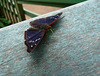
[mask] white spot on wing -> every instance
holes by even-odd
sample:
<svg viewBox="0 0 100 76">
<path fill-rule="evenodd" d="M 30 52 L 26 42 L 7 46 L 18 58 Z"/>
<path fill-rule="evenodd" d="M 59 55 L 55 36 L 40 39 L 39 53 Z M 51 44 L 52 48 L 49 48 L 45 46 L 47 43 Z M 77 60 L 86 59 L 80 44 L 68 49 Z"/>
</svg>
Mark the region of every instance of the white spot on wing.
<svg viewBox="0 0 100 76">
<path fill-rule="evenodd" d="M 35 40 L 35 42 L 41 39 L 39 38 Z"/>
<path fill-rule="evenodd" d="M 40 40 L 40 39 L 41 38 L 37 39 Z"/>
<path fill-rule="evenodd" d="M 33 43 L 35 42 L 31 40 L 31 41 L 28 42 L 31 43 L 32 42 Z"/>
<path fill-rule="evenodd" d="M 33 47 L 33 45 L 30 46 Z"/>
<path fill-rule="evenodd" d="M 29 41 L 30 44 L 32 41 Z"/>
</svg>

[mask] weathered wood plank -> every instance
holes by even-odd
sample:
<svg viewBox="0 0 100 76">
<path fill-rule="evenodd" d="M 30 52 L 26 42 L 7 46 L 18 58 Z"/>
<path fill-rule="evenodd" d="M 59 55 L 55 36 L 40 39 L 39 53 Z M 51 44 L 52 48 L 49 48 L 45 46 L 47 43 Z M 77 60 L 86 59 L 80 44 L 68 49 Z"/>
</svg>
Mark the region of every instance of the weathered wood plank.
<svg viewBox="0 0 100 76">
<path fill-rule="evenodd" d="M 5 76 L 88 76 L 86 75 L 93 76 L 91 75 L 99 76 L 100 74 L 100 25 L 99 27 L 100 21 L 100 11 L 99 0 L 90 0 L 85 2 L 69 7 L 50 13 L 44 15 L 28 20 L 26 20 L 22 22 L 16 24 L 0 29 L 0 72 L 0 76 L 4 75 Z M 63 16 L 65 16 L 63 19 L 53 24 L 53 28 L 55 29 L 54 34 L 54 38 L 49 30 L 35 50 L 31 53 L 29 55 L 26 51 L 27 48 L 26 47 L 24 44 L 24 32 L 26 29 L 30 27 L 29 22 L 32 20 L 37 19 L 41 17 L 44 17 L 56 14 L 56 13 L 60 12 L 63 12 Z"/>
</svg>

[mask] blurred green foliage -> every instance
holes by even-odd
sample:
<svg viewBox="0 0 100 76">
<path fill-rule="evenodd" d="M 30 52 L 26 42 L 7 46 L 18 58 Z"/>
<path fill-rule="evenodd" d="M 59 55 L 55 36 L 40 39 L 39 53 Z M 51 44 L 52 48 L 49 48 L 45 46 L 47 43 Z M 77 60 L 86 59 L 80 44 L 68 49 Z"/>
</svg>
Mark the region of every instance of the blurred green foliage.
<svg viewBox="0 0 100 76">
<path fill-rule="evenodd" d="M 4 18 L 0 18 L 0 28 L 7 26 L 10 24 L 9 20 L 8 20 Z"/>
</svg>

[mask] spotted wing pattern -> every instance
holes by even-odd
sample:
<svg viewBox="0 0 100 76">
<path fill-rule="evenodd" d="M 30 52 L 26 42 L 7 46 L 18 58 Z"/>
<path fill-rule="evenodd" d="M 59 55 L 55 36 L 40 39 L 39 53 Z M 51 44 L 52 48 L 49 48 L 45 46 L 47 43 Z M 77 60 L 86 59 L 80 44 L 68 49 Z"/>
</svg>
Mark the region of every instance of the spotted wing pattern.
<svg viewBox="0 0 100 76">
<path fill-rule="evenodd" d="M 34 22 L 36 22 L 39 23 L 37 22 L 42 23 L 48 23 L 46 24 L 50 25 L 54 22 L 61 16 L 62 12 L 57 14 L 56 15 L 44 18 L 42 18 L 34 20 Z"/>
<path fill-rule="evenodd" d="M 45 31 L 41 31 L 41 32 L 33 30 L 27 30 L 26 32 L 25 30 L 25 35 L 24 36 L 25 40 L 25 44 L 27 47 L 27 52 L 29 52 L 29 53 L 37 46 L 44 35 Z M 61 16 L 62 12 L 57 14 L 56 15 L 44 18 L 37 19 L 33 21 L 34 24 L 34 22 L 37 23 L 45 23 L 49 25 L 51 25 L 53 23 Z M 30 22 L 32 23 L 32 21 Z"/>
<path fill-rule="evenodd" d="M 44 32 L 35 31 L 31 30 L 26 30 L 28 31 L 25 31 L 24 39 L 25 37 L 25 43 L 27 47 L 27 52 L 29 52 L 30 53 L 38 44 L 42 38 L 44 34 Z"/>
</svg>

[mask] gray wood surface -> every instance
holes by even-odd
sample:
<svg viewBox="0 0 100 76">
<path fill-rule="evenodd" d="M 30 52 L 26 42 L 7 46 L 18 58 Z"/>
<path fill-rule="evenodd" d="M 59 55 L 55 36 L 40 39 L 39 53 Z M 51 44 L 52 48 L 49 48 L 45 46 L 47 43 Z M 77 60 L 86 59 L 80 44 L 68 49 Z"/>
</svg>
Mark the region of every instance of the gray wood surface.
<svg viewBox="0 0 100 76">
<path fill-rule="evenodd" d="M 90 1 L 83 2 L 66 8 L 56 11 L 43 15 L 39 16 L 35 18 L 20 22 L 1 29 L 0 30 L 0 76 L 99 76 L 100 74 L 100 1 L 98 0 L 88 0 Z M 24 31 L 30 27 L 29 22 L 36 19 L 53 15 L 59 12 L 63 12 L 63 14 L 61 17 L 65 16 L 63 19 L 59 20 L 54 24 L 52 25 L 54 30 L 54 37 L 50 31 L 46 32 L 48 33 L 44 37 L 40 43 L 32 53 L 28 54 L 26 51 L 27 48 L 26 47 L 24 44 Z"/>
</svg>

